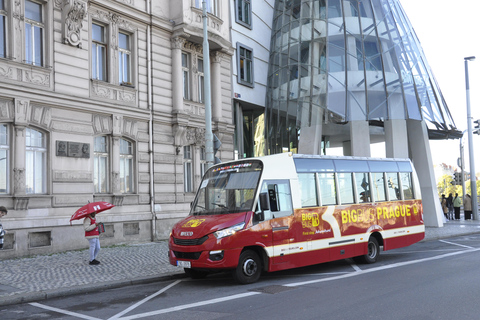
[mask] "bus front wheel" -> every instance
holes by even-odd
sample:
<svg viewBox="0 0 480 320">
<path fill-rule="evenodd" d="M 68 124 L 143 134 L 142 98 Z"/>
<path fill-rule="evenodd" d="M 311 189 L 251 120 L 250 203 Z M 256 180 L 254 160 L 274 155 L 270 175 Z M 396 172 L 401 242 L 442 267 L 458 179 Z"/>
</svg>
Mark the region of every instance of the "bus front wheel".
<svg viewBox="0 0 480 320">
<path fill-rule="evenodd" d="M 380 253 L 380 248 L 377 239 L 374 237 L 370 237 L 370 238 L 367 245 L 367 254 L 363 255 L 364 256 L 357 257 L 360 262 L 368 264 L 371 264 L 376 262 Z"/>
<path fill-rule="evenodd" d="M 239 262 L 236 268 L 233 272 L 234 279 L 241 284 L 247 284 L 256 282 L 260 277 L 262 269 L 261 261 L 257 253 L 251 250 L 247 250 L 240 255 Z"/>
</svg>

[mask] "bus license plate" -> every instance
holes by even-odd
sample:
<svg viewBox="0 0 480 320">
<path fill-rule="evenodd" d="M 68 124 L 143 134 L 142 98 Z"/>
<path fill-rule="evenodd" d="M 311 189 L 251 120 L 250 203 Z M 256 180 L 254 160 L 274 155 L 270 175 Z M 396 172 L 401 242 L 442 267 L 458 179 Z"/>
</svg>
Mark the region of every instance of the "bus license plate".
<svg viewBox="0 0 480 320">
<path fill-rule="evenodd" d="M 185 268 L 191 268 L 191 262 L 189 261 L 178 261 L 177 259 L 177 266 Z"/>
</svg>

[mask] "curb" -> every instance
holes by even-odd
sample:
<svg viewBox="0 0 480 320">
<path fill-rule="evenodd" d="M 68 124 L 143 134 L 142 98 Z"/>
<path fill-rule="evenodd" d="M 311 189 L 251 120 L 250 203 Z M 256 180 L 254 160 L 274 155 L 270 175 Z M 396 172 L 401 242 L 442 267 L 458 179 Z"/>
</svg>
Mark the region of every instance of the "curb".
<svg viewBox="0 0 480 320">
<path fill-rule="evenodd" d="M 138 278 L 127 280 L 123 280 L 112 282 L 103 282 L 90 285 L 86 285 L 48 290 L 44 291 L 23 293 L 4 297 L 0 297 L 0 306 L 5 306 L 15 304 L 26 303 L 45 300 L 54 298 L 65 297 L 80 294 L 86 294 L 103 290 L 123 287 L 141 284 L 151 283 L 170 280 L 182 279 L 187 277 L 185 273 L 180 272 L 178 273 L 169 273 L 159 276 L 154 276 Z"/>
</svg>

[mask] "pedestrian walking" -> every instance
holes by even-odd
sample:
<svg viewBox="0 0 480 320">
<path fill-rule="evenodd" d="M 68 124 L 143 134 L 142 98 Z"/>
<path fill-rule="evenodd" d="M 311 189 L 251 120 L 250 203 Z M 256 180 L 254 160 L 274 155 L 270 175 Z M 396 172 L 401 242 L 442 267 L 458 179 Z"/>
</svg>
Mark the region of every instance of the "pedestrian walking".
<svg viewBox="0 0 480 320">
<path fill-rule="evenodd" d="M 85 218 L 83 223 L 85 231 L 85 237 L 89 242 L 89 265 L 96 265 L 101 264 L 96 258 L 101 248 L 99 238 L 100 233 L 98 228 L 98 224 L 95 217 L 97 212 L 93 212 L 86 217 Z"/>
<path fill-rule="evenodd" d="M 472 218 L 472 201 L 471 196 L 467 193 L 464 199 L 464 216 L 465 220 L 471 220 Z"/>
<path fill-rule="evenodd" d="M 0 249 L 3 249 L 4 239 L 4 238 L 6 231 L 3 227 L 2 223 L 0 221 Z M 0 218 L 1 218 L 6 215 L 7 215 L 7 211 L 6 207 L 2 206 L 0 206 Z"/>
<path fill-rule="evenodd" d="M 442 210 L 447 221 L 449 220 L 448 215 L 448 211 L 447 200 L 444 194 L 442 194 L 441 204 Z"/>
<path fill-rule="evenodd" d="M 461 199 L 458 195 L 458 193 L 456 193 L 455 196 L 454 200 L 453 198 L 453 203 L 455 216 L 455 220 L 460 220 L 460 215 Z"/>
<path fill-rule="evenodd" d="M 450 193 L 447 199 L 448 215 L 448 217 L 450 220 L 454 220 L 454 215 L 453 198 L 452 193 Z"/>
</svg>

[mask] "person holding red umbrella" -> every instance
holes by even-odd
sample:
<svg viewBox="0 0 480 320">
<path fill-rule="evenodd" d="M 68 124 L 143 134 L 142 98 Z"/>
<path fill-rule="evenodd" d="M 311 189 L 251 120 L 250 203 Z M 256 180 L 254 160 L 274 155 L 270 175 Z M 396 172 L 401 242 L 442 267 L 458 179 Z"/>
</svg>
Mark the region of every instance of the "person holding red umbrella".
<svg viewBox="0 0 480 320">
<path fill-rule="evenodd" d="M 92 212 L 85 218 L 83 223 L 85 231 L 85 237 L 89 242 L 89 265 L 96 265 L 101 264 L 96 258 L 101 248 L 99 238 L 100 233 L 98 229 L 98 224 L 95 217 L 97 212 Z"/>
</svg>

